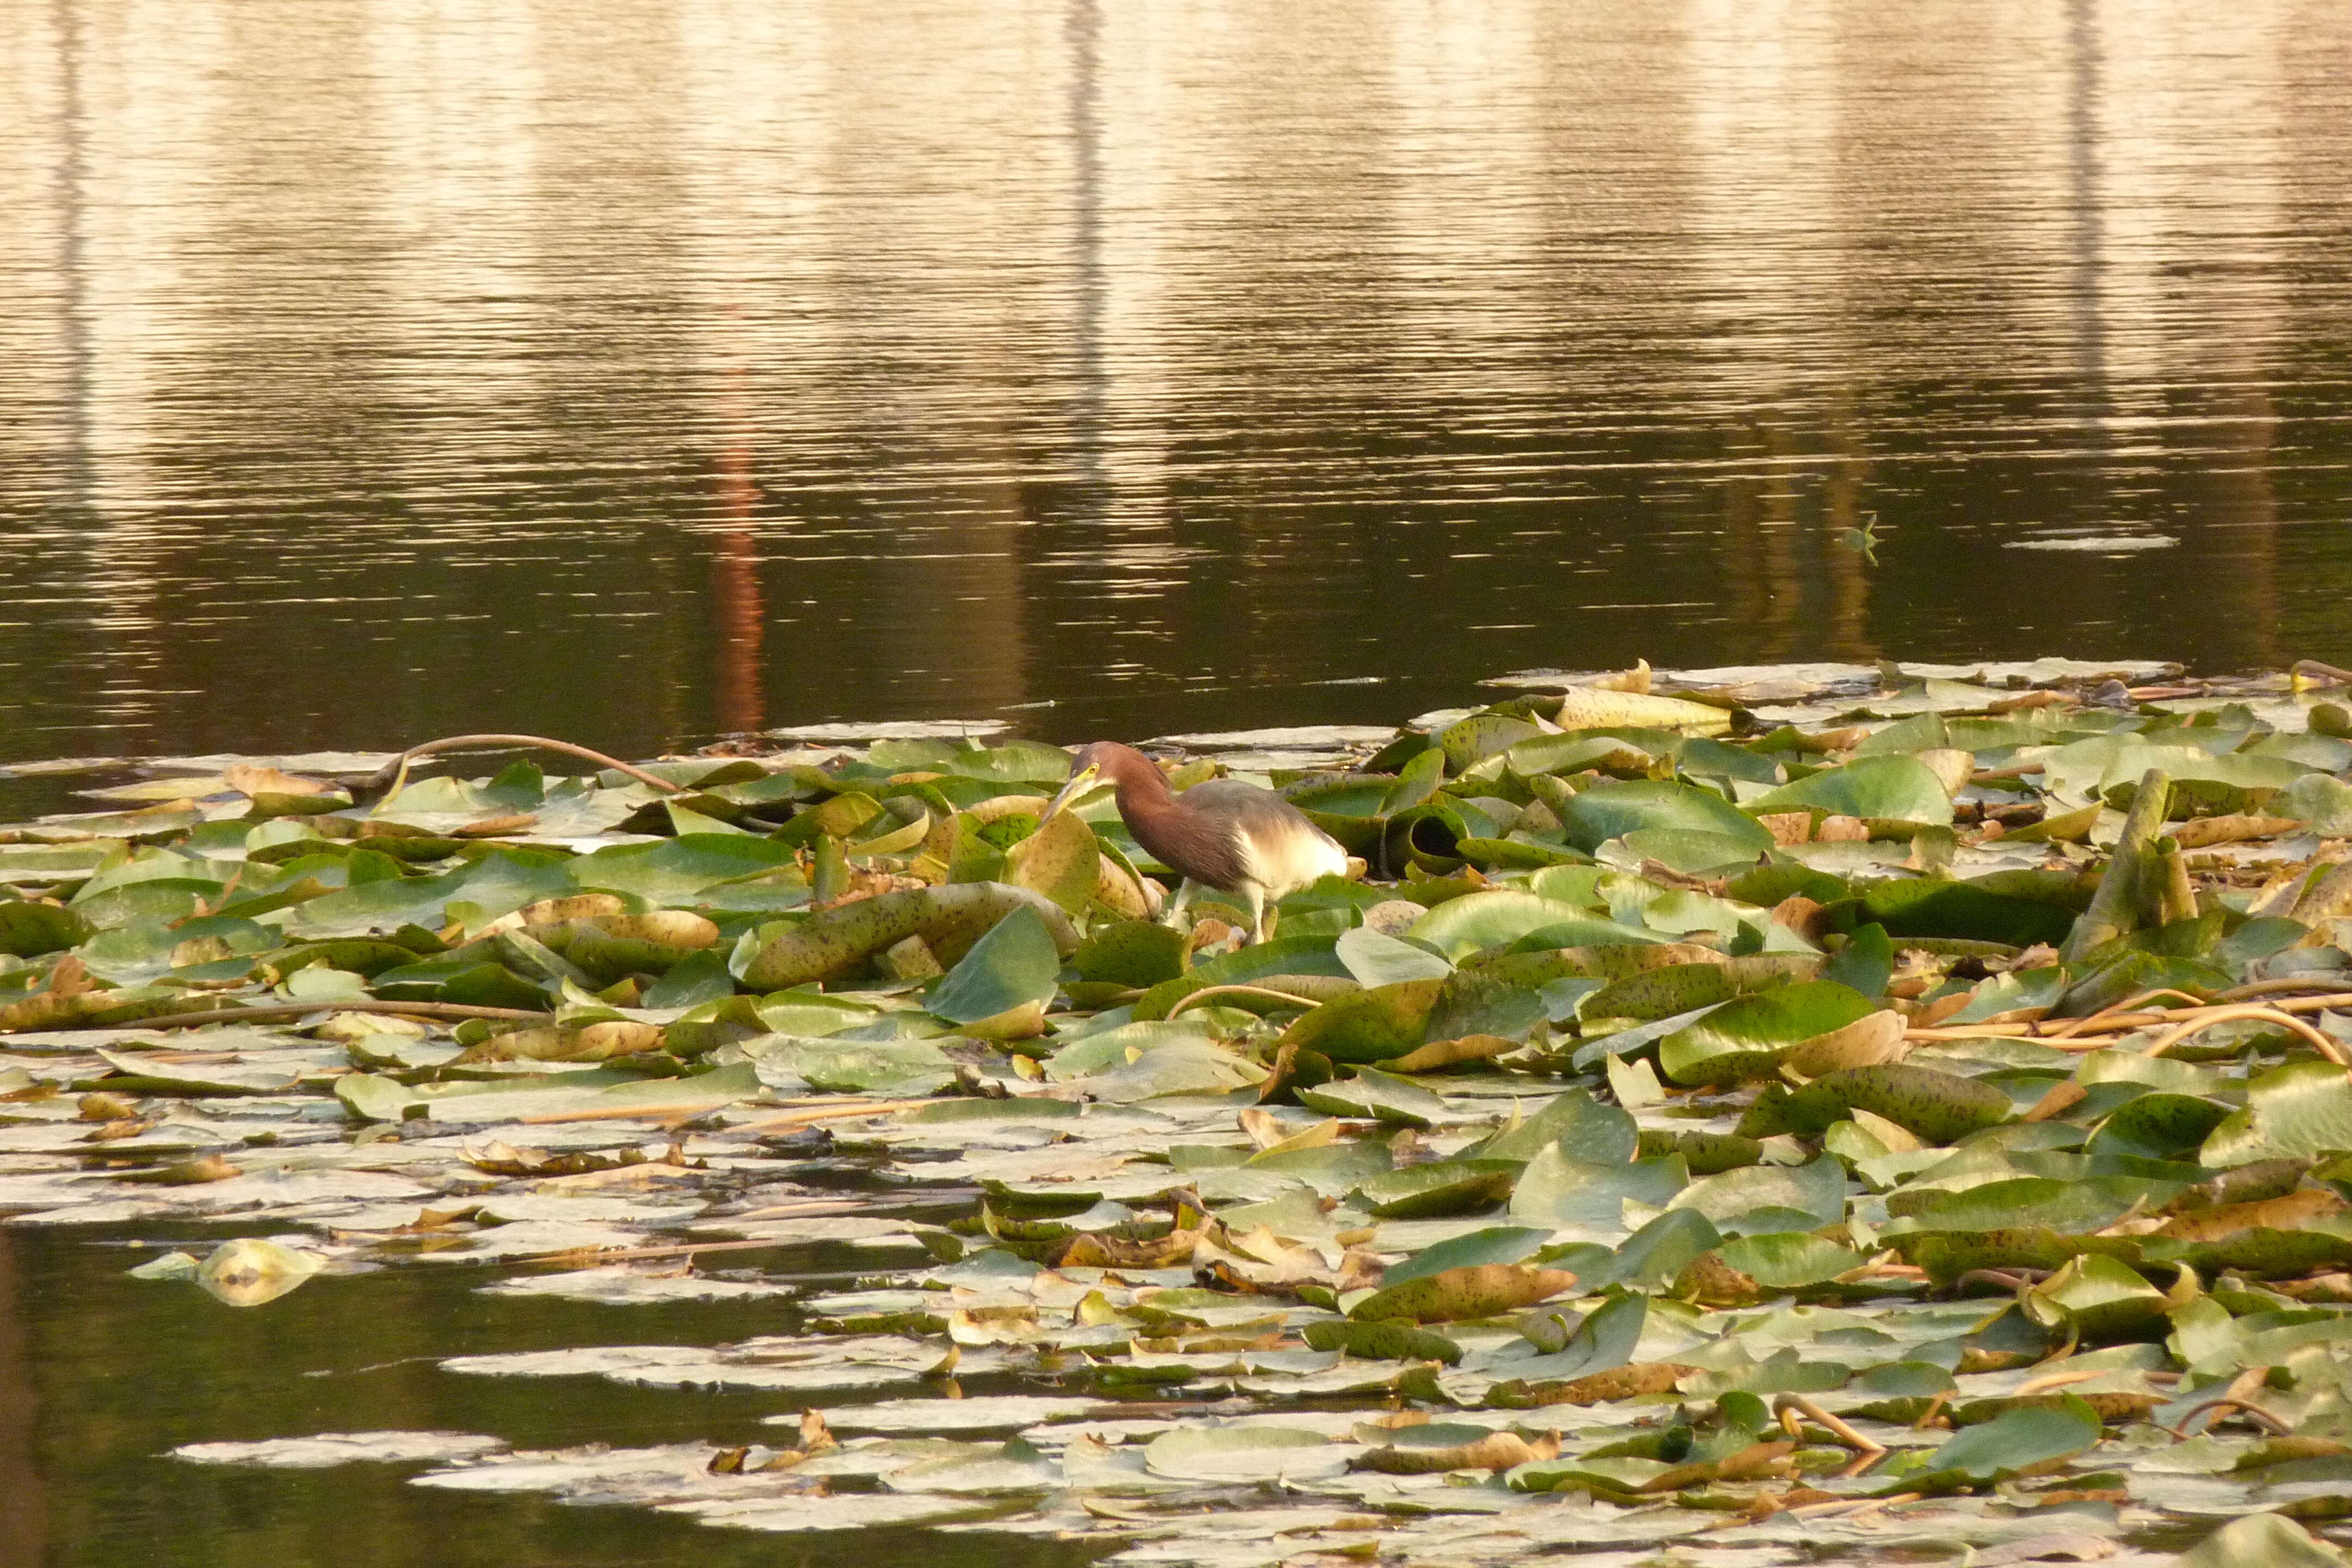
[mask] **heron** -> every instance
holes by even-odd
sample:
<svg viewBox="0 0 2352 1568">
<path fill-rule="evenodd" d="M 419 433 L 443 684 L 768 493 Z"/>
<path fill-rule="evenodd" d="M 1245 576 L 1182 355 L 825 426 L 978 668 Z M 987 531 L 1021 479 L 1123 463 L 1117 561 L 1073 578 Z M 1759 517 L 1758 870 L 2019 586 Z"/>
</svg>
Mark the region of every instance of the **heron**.
<svg viewBox="0 0 2352 1568">
<path fill-rule="evenodd" d="M 1175 795 L 1160 768 L 1141 753 L 1124 744 L 1099 741 L 1081 748 L 1073 758 L 1071 777 L 1048 805 L 1046 819 L 1103 778 L 1115 784 L 1118 812 L 1132 837 L 1149 854 L 1185 879 L 1169 911 L 1172 919 L 1202 887 L 1239 896 L 1248 906 L 1251 942 L 1264 940 L 1267 905 L 1326 875 L 1346 875 L 1350 868 L 1346 849 L 1278 794 L 1238 780 L 1212 780 Z"/>
</svg>

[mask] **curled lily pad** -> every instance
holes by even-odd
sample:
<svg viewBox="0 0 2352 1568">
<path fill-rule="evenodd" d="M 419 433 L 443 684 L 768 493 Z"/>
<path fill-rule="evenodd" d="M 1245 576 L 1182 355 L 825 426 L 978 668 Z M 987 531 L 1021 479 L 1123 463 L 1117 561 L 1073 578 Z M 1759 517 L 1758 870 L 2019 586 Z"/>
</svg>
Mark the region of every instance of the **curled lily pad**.
<svg viewBox="0 0 2352 1568">
<path fill-rule="evenodd" d="M 1560 707 L 1550 716 L 1560 728 L 1568 731 L 1628 727 L 1685 731 L 1700 734 L 1719 734 L 1732 728 L 1733 715 L 1729 710 L 1685 699 L 1641 692 L 1604 690 L 1580 687 L 1566 690 Z"/>
<path fill-rule="evenodd" d="M 1406 934 L 1456 961 L 1477 951 L 1504 946 L 1538 930 L 1586 921 L 1586 912 L 1574 906 L 1509 889 L 1473 893 L 1438 904 L 1411 928 Z"/>
<path fill-rule="evenodd" d="M 1070 914 L 1082 913 L 1092 900 L 1100 876 L 1100 854 L 1094 833 L 1075 812 L 1061 812 L 1047 818 L 1035 831 L 1006 851 L 1003 882 L 1040 892 Z"/>
<path fill-rule="evenodd" d="M 1335 1116 L 1365 1117 L 1408 1126 L 1425 1127 L 1446 1111 L 1446 1101 L 1410 1079 L 1362 1067 L 1350 1078 L 1297 1090 L 1298 1102 Z"/>
<path fill-rule="evenodd" d="M 2199 1158 L 2207 1167 L 2222 1168 L 2266 1160 L 2302 1157 L 2352 1151 L 2352 1085 L 2343 1069 L 2323 1062 L 2291 1063 L 2259 1076 L 2248 1087 L 2246 1106 L 2221 1121 L 2204 1142 Z"/>
<path fill-rule="evenodd" d="M 1097 925 L 1074 952 L 1071 963 L 1084 980 L 1140 989 L 1179 977 L 1184 972 L 1185 934 L 1171 927 L 1138 919 Z"/>
<path fill-rule="evenodd" d="M 1514 1220 L 1570 1230 L 1591 1229 L 1622 1235 L 1627 1227 L 1622 1217 L 1628 1201 L 1654 1209 L 1671 1202 L 1688 1183 L 1688 1171 L 1678 1158 L 1647 1161 L 1597 1163 L 1576 1158 L 1566 1152 L 1567 1144 L 1554 1144 L 1533 1157 L 1512 1192 L 1511 1213 Z"/>
<path fill-rule="evenodd" d="M 746 984 L 761 990 L 775 990 L 843 973 L 908 936 L 919 936 L 942 963 L 954 963 L 1004 917 L 1024 906 L 1034 912 L 1051 938 L 1057 953 L 1074 952 L 1079 940 L 1066 913 L 1051 900 L 1033 890 L 992 881 L 929 887 L 882 893 L 817 914 L 767 942 L 754 953 L 741 973 Z"/>
<path fill-rule="evenodd" d="M 1516 1105 L 1501 1127 L 1464 1152 L 1466 1157 L 1528 1161 L 1556 1144 L 1569 1157 L 1595 1163 L 1621 1163 L 1634 1157 L 1641 1133 L 1633 1117 L 1621 1108 L 1601 1103 L 1581 1089 L 1568 1089 L 1549 1100 L 1531 1115 L 1521 1117 Z"/>
<path fill-rule="evenodd" d="M 1316 1431 L 1273 1426 L 1230 1426 L 1208 1428 L 1180 1427 L 1154 1438 L 1145 1450 L 1144 1464 L 1151 1474 L 1180 1480 L 1212 1481 L 1302 1479 L 1339 1474 L 1347 1469 L 1350 1450 Z"/>
<path fill-rule="evenodd" d="M 1953 816 L 1951 796 L 1934 771 L 1911 756 L 1874 756 L 1859 758 L 1844 766 L 1823 771 L 1761 795 L 1748 804 L 1759 814 L 1804 807 L 1851 818 L 1948 824 Z"/>
<path fill-rule="evenodd" d="M 1794 1290 L 1822 1284 L 1860 1267 L 1866 1261 L 1862 1255 L 1826 1238 L 1805 1232 L 1780 1232 L 1748 1235 L 1727 1240 L 1717 1254 L 1726 1266 L 1750 1279 L 1764 1291 Z"/>
<path fill-rule="evenodd" d="M 1816 981 L 1740 996 L 1660 1042 L 1659 1058 L 1662 1070 L 1678 1084 L 1725 1083 L 1771 1076 L 1782 1059 L 1809 1042 L 1856 1023 L 1878 1009 L 1858 993 L 1832 981 Z"/>
<path fill-rule="evenodd" d="M 1508 1198 L 1522 1166 L 1510 1160 L 1463 1160 L 1434 1162 L 1393 1171 L 1364 1183 L 1355 1194 L 1371 1215 L 1379 1218 L 1416 1219 L 1479 1212 Z"/>
<path fill-rule="evenodd" d="M 1913 1064 L 1893 1063 L 1832 1071 L 1794 1092 L 1776 1091 L 1758 1100 L 1741 1125 L 1744 1134 L 1765 1137 L 1784 1131 L 1816 1136 L 1858 1110 L 1895 1123 L 1931 1145 L 1952 1144 L 1969 1134 L 2008 1121 L 2015 1110 L 2010 1097 L 1993 1084 Z"/>
<path fill-rule="evenodd" d="M 1279 1042 L 1280 1047 L 1314 1051 L 1338 1063 L 1376 1063 L 1406 1055 L 1424 1043 L 1425 1030 L 1447 981 L 1434 978 L 1405 981 L 1361 990 L 1320 1005 L 1293 1024 Z"/>
<path fill-rule="evenodd" d="M 2343 1551 L 2315 1539 L 2301 1525 L 2274 1512 L 2253 1512 L 2231 1521 L 2175 1560 L 2174 1568 L 2342 1568 L 2352 1560 Z"/>
<path fill-rule="evenodd" d="M 79 910 L 54 904 L 16 900 L 0 901 L 0 952 L 28 958 L 71 948 L 89 938 L 92 929 L 86 916 Z"/>
<path fill-rule="evenodd" d="M 1580 850 L 1593 851 L 1604 842 L 1641 830 L 1674 829 L 1712 834 L 1745 849 L 1751 858 L 1773 848 L 1773 836 L 1748 815 L 1714 793 L 1686 783 L 1644 781 L 1598 784 L 1570 798 L 1561 814 L 1569 842 Z"/>
<path fill-rule="evenodd" d="M 292 1291 L 325 1266 L 319 1257 L 261 1238 L 241 1238 L 222 1244 L 207 1255 L 194 1273 L 196 1282 L 216 1299 L 235 1307 L 259 1306 Z"/>
<path fill-rule="evenodd" d="M 1435 1361 L 1450 1365 L 1461 1361 L 1461 1346 L 1442 1335 L 1399 1321 L 1360 1321 L 1343 1320 L 1310 1323 L 1303 1333 L 1307 1345 L 1318 1350 L 1339 1350 L 1363 1359 Z"/>
<path fill-rule="evenodd" d="M 1352 976 L 1367 986 L 1419 979 L 1445 978 L 1454 968 L 1447 960 L 1423 947 L 1368 927 L 1358 927 L 1340 934 L 1335 944 L 1335 952 Z"/>
<path fill-rule="evenodd" d="M 1444 1270 L 1384 1288 L 1357 1304 L 1349 1314 L 1359 1321 L 1375 1322 L 1391 1319 L 1424 1323 L 1481 1318 L 1515 1310 L 1559 1294 L 1575 1283 L 1576 1275 L 1567 1271 L 1514 1264 L 1486 1264 Z"/>
<path fill-rule="evenodd" d="M 1055 991 L 1062 951 L 1055 933 L 1034 907 L 1019 907 L 991 927 L 932 990 L 927 1004 L 930 1012 L 951 1022 L 969 1026 L 984 1023 L 1025 1008 L 1041 1009 Z"/>
<path fill-rule="evenodd" d="M 1359 1468 L 1386 1474 L 1430 1474 L 1465 1469 L 1505 1470 L 1557 1458 L 1561 1446 L 1558 1432 L 1549 1432 L 1531 1440 L 1509 1430 L 1497 1431 L 1479 1426 L 1433 1426 L 1399 1429 L 1387 1443 L 1369 1448 L 1357 1461 Z"/>
<path fill-rule="evenodd" d="M 1932 1454 L 1932 1468 L 1924 1474 L 1906 1477 L 1883 1489 L 1912 1491 L 1957 1489 L 2045 1472 L 2097 1444 L 2102 1434 L 2100 1418 L 2078 1398 L 2062 1395 L 2055 1406 L 2015 1409 L 1988 1423 L 1969 1427 Z"/>
<path fill-rule="evenodd" d="M 1328 935 L 1279 936 L 1197 965 L 1175 977 L 1153 985 L 1133 1004 L 1133 1016 L 1140 1021 L 1164 1018 L 1189 995 L 1212 986 L 1260 984 L 1275 976 L 1319 975 L 1355 984 L 1334 952 L 1334 939 Z"/>
<path fill-rule="evenodd" d="M 2020 1296 L 2021 1304 L 2028 1318 L 2045 1326 L 2070 1328 L 2085 1344 L 2106 1344 L 2121 1338 L 2159 1338 L 2167 1327 L 2166 1313 L 2174 1303 L 2131 1268 L 2112 1258 L 2090 1255 L 2077 1258 Z"/>
</svg>

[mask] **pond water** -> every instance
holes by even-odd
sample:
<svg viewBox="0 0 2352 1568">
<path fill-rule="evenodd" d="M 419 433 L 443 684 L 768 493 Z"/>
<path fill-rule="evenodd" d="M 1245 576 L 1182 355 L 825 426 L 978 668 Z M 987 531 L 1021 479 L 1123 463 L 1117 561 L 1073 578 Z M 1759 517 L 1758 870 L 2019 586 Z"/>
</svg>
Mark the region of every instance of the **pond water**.
<svg viewBox="0 0 2352 1568">
<path fill-rule="evenodd" d="M 1509 668 L 1819 658 L 2163 657 L 2216 670 L 2352 655 L 2347 343 L 2352 323 L 2352 12 L 2334 4 L 1598 4 L 1323 0 L 1154 6 L 622 0 L 593 6 L 24 0 L 0 25 L 0 759 L 392 745 L 436 733 L 516 727 L 637 752 L 712 731 L 834 720 L 995 718 L 1051 739 L 1397 715 Z M 1874 514 L 1877 565 L 1837 543 Z"/>
<path fill-rule="evenodd" d="M 457 1378 L 439 1370 L 441 1357 L 581 1343 L 710 1343 L 795 1330 L 799 1317 L 769 1302 L 618 1308 L 552 1299 L 482 1297 L 480 1269 L 418 1268 L 317 1282 L 273 1310 L 237 1311 L 194 1290 L 159 1290 L 121 1272 L 158 1241 L 205 1249 L 229 1230 L 146 1226 L 133 1233 L 0 1231 L 0 1283 L 22 1318 L 0 1385 L 0 1416 L 32 1418 L 0 1431 L 0 1561 L 14 1565 L 342 1564 L 351 1568 L 618 1568 L 688 1558 L 709 1568 L 813 1563 L 837 1553 L 837 1537 L 713 1530 L 646 1509 L 560 1506 L 539 1497 L 425 1490 L 407 1482 L 415 1465 L 351 1464 L 310 1472 L 184 1464 L 158 1458 L 174 1445 L 386 1428 L 480 1432 L 541 1449 L 688 1442 L 773 1443 L 773 1394 L 638 1389 L 595 1378 Z M 963 1564 L 1076 1568 L 1101 1552 L 979 1537 L 961 1547 Z M 843 1269 L 908 1260 L 807 1247 L 742 1258 L 781 1275 L 839 1281 Z M 916 1568 L 939 1557 L 938 1535 L 889 1528 L 860 1531 L 857 1552 L 869 1568 Z"/>
<path fill-rule="evenodd" d="M 2319 0 L 2144 5 L 1297 0 L 1169 5 L 614 0 L 604 4 L 19 0 L 0 22 L 0 760 L 385 747 L 455 731 L 521 728 L 634 753 L 719 732 L 837 721 L 991 719 L 1051 740 L 1312 721 L 1390 721 L 1512 668 L 1816 658 L 2168 658 L 2213 670 L 2352 658 L 2352 10 Z M 616 1511 L 422 1491 L 365 1467 L 295 1476 L 158 1464 L 177 1442 L 436 1424 L 534 1444 L 748 1435 L 773 1401 L 450 1378 L 421 1357 L 631 1335 L 698 1342 L 766 1330 L 744 1307 L 618 1308 L 478 1297 L 454 1273 L 323 1280 L 269 1315 L 126 1282 L 108 1236 L 16 1228 L 0 1243 L 0 1560 L 28 1563 L 598 1563 L 798 1560 L 814 1547 Z M 883 1531 L 860 1542 L 878 1568 L 928 1550 Z M 1840 542 L 1875 518 L 1875 563 Z"/>
</svg>

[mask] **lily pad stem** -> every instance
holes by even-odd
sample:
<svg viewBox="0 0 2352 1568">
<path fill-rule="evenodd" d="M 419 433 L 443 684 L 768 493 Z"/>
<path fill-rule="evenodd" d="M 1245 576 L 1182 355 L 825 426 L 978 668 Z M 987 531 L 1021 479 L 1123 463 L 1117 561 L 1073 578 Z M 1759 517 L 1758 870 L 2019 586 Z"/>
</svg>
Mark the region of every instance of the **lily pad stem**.
<svg viewBox="0 0 2352 1568">
<path fill-rule="evenodd" d="M 2143 1054 L 2149 1057 L 2160 1056 L 2177 1043 L 2215 1024 L 2242 1019 L 2261 1020 L 2284 1026 L 2305 1038 L 2326 1059 L 2340 1067 L 2352 1066 L 2352 1058 L 2347 1058 L 2339 1043 L 2304 1021 L 2277 1008 L 2252 1004 L 2199 1009 L 2200 1015 L 2174 1026 L 2150 1044 Z"/>
<path fill-rule="evenodd" d="M 2069 1020 L 2051 1029 L 2045 1037 L 2053 1039 L 2064 1037 L 2096 1027 L 2104 1028 L 2121 1015 L 2136 1013 L 2147 1004 L 2160 997 L 2168 996 L 2180 998 L 2193 1008 L 2209 1005 L 2205 998 L 2175 988 L 2166 987 L 2144 992 L 2083 1017 Z"/>
<path fill-rule="evenodd" d="M 2302 996 L 2290 1005 L 2301 1010 L 2324 1010 L 2328 1007 L 2352 1005 L 2352 994 L 2341 990 L 2339 982 L 2333 974 L 2326 977 L 2295 977 L 2253 982 L 2218 993 L 2213 999 L 2217 1003 L 2234 1003 L 2260 997 L 2301 992 L 2328 993 L 2325 995 Z"/>
<path fill-rule="evenodd" d="M 1187 995 L 1170 1009 L 1167 1017 L 1172 1019 L 1180 1013 L 1210 998 L 1224 995 L 1250 995 L 1276 1000 L 1309 1010 L 1318 1005 L 1311 999 L 1268 988 L 1239 984 L 1209 986 Z"/>
<path fill-rule="evenodd" d="M 391 1001 L 369 999 L 261 1005 L 193 1011 L 158 1016 L 140 1022 L 155 1028 L 186 1027 L 222 1023 L 257 1023 L 293 1021 L 318 1014 L 339 1012 L 412 1016 L 434 1020 L 485 1019 L 509 1021 L 541 1021 L 554 1016 L 551 1013 L 450 1003 Z"/>
<path fill-rule="evenodd" d="M 436 739 L 407 749 L 374 774 L 353 788 L 355 804 L 377 802 L 397 793 L 404 784 L 411 762 L 434 752 L 464 748 L 499 746 L 547 750 L 572 755 L 618 772 L 665 793 L 682 793 L 684 788 L 640 768 L 601 752 L 571 742 L 541 736 L 507 733 L 477 733 Z"/>
<path fill-rule="evenodd" d="M 2231 1397 L 2221 1397 L 2196 1405 L 2183 1415 L 2176 1426 L 2161 1428 L 2178 1438 L 2187 1440 L 2189 1425 L 2198 1416 L 2210 1411 L 2232 1410 L 2239 1412 L 2279 1436 L 2292 1436 L 2294 1429 L 2274 1415 L 2242 1399 Z"/>
</svg>

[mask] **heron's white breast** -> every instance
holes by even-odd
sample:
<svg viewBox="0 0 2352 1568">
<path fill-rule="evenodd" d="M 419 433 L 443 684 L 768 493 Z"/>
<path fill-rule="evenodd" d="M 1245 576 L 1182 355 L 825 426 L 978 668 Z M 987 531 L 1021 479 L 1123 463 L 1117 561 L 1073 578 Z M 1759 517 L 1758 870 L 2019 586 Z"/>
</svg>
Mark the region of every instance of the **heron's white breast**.
<svg viewBox="0 0 2352 1568">
<path fill-rule="evenodd" d="M 1243 857 L 1250 877 L 1271 899 L 1303 887 L 1326 875 L 1345 875 L 1349 861 L 1344 848 L 1319 830 L 1309 829 L 1282 834 L 1278 841 L 1269 846 L 1253 837 L 1244 841 Z"/>
</svg>

